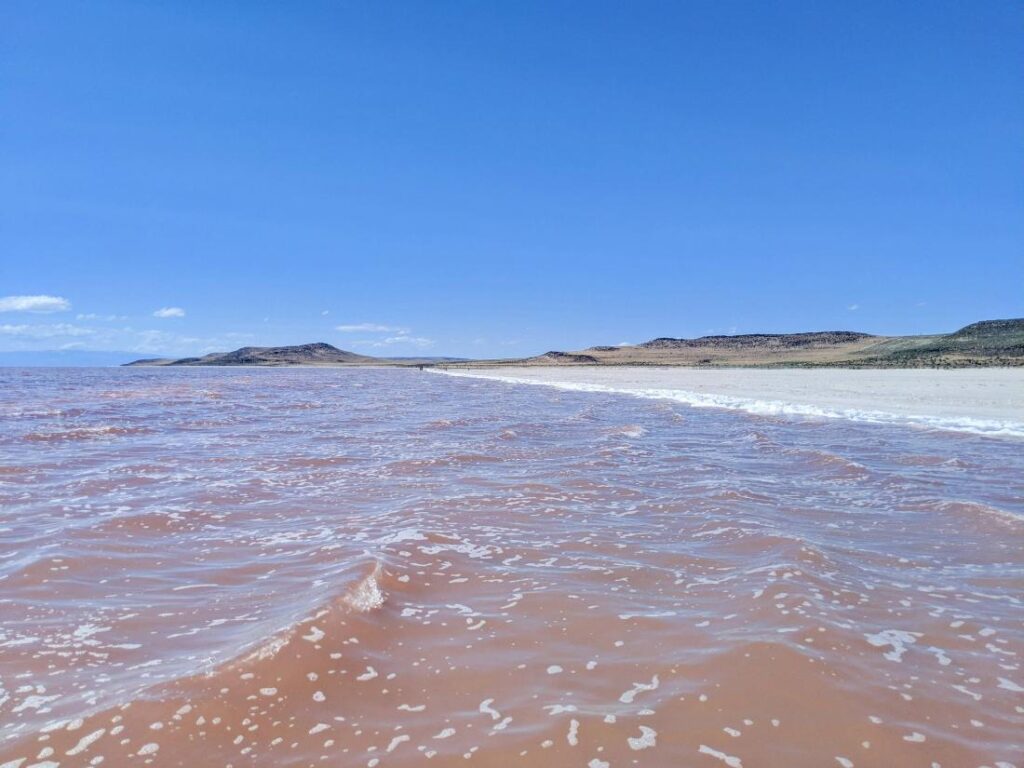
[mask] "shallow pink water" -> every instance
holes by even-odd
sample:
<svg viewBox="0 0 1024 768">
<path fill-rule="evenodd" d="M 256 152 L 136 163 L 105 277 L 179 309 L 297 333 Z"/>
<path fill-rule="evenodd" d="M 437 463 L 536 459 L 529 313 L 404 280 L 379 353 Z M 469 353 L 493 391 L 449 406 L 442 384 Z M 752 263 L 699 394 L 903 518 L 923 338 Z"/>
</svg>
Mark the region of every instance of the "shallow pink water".
<svg viewBox="0 0 1024 768">
<path fill-rule="evenodd" d="M 393 370 L 0 370 L 0 765 L 365 766 L 447 765 L 654 766 L 1024 766 L 1024 454 L 1021 442 L 904 427 L 751 415 L 602 393 L 578 393 Z"/>
</svg>

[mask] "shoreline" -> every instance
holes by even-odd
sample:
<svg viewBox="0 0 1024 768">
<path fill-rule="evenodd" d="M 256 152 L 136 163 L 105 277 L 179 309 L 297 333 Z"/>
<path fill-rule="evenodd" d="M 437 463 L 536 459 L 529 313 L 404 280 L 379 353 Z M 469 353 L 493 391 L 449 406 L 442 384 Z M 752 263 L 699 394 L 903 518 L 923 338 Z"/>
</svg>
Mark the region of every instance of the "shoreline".
<svg viewBox="0 0 1024 768">
<path fill-rule="evenodd" d="M 795 369 L 733 368 L 725 369 L 635 366 L 631 367 L 532 367 L 434 369 L 449 376 L 494 380 L 512 384 L 541 385 L 567 390 L 676 401 L 692 407 L 707 407 L 743 411 L 754 415 L 808 417 L 909 425 L 1000 437 L 1024 438 L 1024 368 L 923 369 Z"/>
</svg>

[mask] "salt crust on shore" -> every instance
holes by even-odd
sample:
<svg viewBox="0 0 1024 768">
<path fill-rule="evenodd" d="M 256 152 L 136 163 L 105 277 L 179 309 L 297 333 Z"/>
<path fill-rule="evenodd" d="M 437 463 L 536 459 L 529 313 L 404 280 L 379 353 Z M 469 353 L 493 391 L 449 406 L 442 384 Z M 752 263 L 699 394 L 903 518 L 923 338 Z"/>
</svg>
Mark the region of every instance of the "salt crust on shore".
<svg viewBox="0 0 1024 768">
<path fill-rule="evenodd" d="M 834 418 L 881 423 L 900 423 L 1001 437 L 1024 438 L 1024 368 L 873 370 L 830 369 L 709 369 L 641 367 L 510 367 L 445 371 L 450 375 L 492 379 L 512 383 L 547 385 L 569 390 L 627 394 L 647 398 L 672 400 L 696 407 L 712 407 L 739 410 L 759 415 Z"/>
</svg>

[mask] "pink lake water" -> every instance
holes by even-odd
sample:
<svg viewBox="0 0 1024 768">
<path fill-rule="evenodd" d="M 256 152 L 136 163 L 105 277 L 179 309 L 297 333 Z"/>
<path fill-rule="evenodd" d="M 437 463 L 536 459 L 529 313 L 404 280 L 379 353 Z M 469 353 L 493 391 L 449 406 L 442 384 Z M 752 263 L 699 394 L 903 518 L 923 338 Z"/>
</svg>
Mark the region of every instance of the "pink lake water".
<svg viewBox="0 0 1024 768">
<path fill-rule="evenodd" d="M 0 766 L 414 766 L 871 766 L 1024 767 L 1024 440 L 929 427 L 702 407 L 674 401 L 383 369 L 0 369 Z"/>
</svg>

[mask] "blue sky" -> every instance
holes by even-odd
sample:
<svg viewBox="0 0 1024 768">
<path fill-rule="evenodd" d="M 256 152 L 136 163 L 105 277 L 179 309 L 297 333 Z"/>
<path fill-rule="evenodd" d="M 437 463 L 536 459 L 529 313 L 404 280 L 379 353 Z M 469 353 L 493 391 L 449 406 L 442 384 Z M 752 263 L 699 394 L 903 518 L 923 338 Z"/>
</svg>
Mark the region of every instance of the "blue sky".
<svg viewBox="0 0 1024 768">
<path fill-rule="evenodd" d="M 395 2 L 11 2 L 0 5 L 4 54 L 0 59 L 0 298 L 0 351 L 79 349 L 185 354 L 242 346 L 323 341 L 369 354 L 502 356 L 705 333 L 847 329 L 889 334 L 947 331 L 979 319 L 1024 315 L 1024 5 L 1014 0 L 975 2 Z"/>
</svg>

